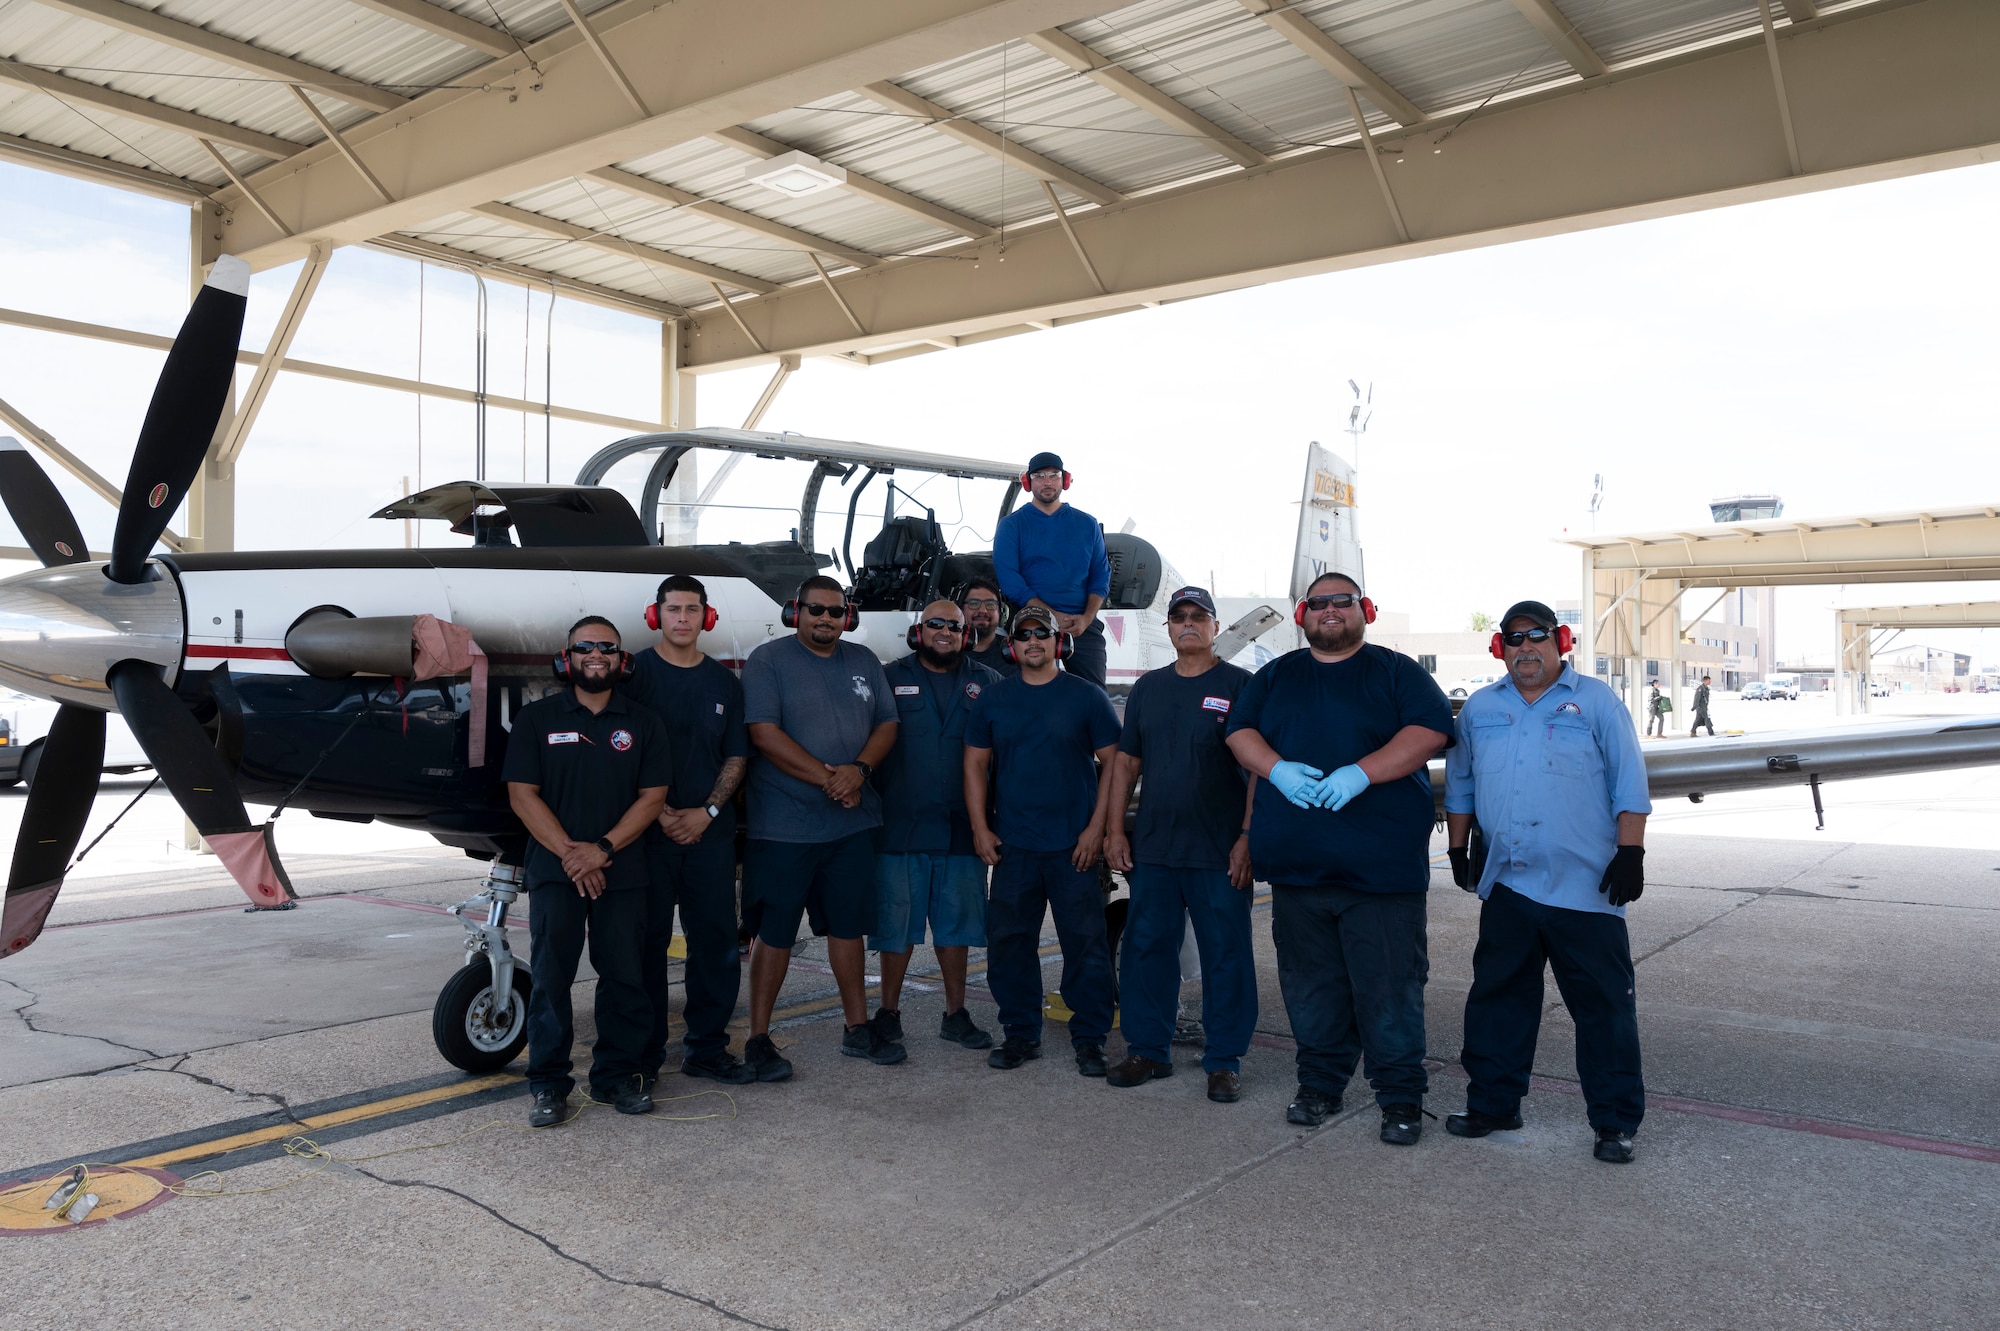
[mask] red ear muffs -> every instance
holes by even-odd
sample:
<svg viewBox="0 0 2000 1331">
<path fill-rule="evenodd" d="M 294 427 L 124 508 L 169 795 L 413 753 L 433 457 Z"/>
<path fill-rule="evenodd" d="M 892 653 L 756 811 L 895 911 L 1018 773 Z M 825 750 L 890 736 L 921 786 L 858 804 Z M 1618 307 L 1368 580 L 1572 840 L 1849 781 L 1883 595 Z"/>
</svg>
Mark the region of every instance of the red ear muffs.
<svg viewBox="0 0 2000 1331">
<path fill-rule="evenodd" d="M 1057 631 L 1053 638 L 1057 663 L 1065 662 L 1073 656 L 1074 642 L 1072 636 L 1066 632 Z M 1009 637 L 1002 640 L 1002 656 L 1010 664 L 1020 664 L 1015 654 L 1014 640 Z"/>
<path fill-rule="evenodd" d="M 920 623 L 913 623 L 906 631 L 906 643 L 910 650 L 914 652 L 920 649 L 922 644 L 922 627 Z"/>
<path fill-rule="evenodd" d="M 1071 488 L 1073 481 L 1073 474 L 1065 469 L 1062 473 L 1062 489 L 1066 491 Z M 1028 474 L 1023 474 L 1020 479 L 1023 490 L 1032 492 L 1033 486 Z"/>
<path fill-rule="evenodd" d="M 1373 624 L 1377 617 L 1377 609 L 1373 600 L 1363 595 L 1360 602 L 1365 624 Z M 1306 601 L 1302 600 L 1295 605 L 1294 624 L 1303 627 L 1306 611 Z"/>
<path fill-rule="evenodd" d="M 1569 655 L 1574 644 L 1574 635 L 1569 625 L 1558 625 L 1555 631 L 1555 640 L 1559 655 Z M 1504 660 L 1504 646 L 1501 633 L 1495 632 L 1492 637 L 1490 644 L 1491 653 L 1495 658 Z"/>
<path fill-rule="evenodd" d="M 714 605 L 704 605 L 702 631 L 713 631 L 720 617 Z M 647 627 L 656 631 L 660 629 L 659 604 L 656 602 L 645 609 L 644 620 Z"/>
</svg>

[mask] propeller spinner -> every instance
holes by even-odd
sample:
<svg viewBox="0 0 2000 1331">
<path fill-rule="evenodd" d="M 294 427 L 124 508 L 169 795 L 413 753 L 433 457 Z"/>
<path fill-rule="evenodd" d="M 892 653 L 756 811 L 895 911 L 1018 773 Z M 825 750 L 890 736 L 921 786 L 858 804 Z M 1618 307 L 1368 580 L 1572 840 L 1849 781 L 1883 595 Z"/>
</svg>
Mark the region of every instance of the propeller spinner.
<svg viewBox="0 0 2000 1331">
<path fill-rule="evenodd" d="M 118 710 L 177 802 L 257 907 L 282 906 L 295 895 L 271 844 L 268 824 L 253 826 L 223 761 L 171 686 L 179 668 L 185 633 L 179 590 L 172 575 L 151 560 L 151 550 L 197 476 L 228 397 L 247 302 L 249 269 L 241 259 L 219 258 L 185 318 L 157 382 L 137 443 L 119 509 L 109 562 L 91 562 L 75 517 L 34 458 L 13 439 L 0 439 L 0 496 L 45 569 L 0 582 L 0 681 L 60 702 L 19 830 L 0 920 L 0 958 L 27 947 L 38 934 L 62 885 L 97 789 L 104 754 L 104 711 Z"/>
</svg>

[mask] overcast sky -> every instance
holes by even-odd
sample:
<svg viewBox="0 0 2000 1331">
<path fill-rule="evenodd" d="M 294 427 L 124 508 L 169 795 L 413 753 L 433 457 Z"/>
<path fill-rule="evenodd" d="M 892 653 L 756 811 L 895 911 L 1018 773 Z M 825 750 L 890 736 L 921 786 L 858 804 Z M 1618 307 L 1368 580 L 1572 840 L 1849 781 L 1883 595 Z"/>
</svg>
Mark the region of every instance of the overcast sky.
<svg viewBox="0 0 2000 1331">
<path fill-rule="evenodd" d="M 1306 440 L 1336 443 L 1345 452 L 1349 377 L 1374 386 L 1374 419 L 1359 451 L 1359 525 L 1372 595 L 1425 629 L 1451 628 L 1524 595 L 1573 600 L 1580 586 L 1578 555 L 1560 536 L 1588 530 L 1593 475 L 1605 480 L 1599 532 L 1644 531 L 1704 522 L 1711 497 L 1774 490 L 1799 518 L 2000 500 L 2000 433 L 1994 426 L 1996 310 L 2000 310 L 2000 164 L 1305 279 L 860 370 L 808 361 L 764 420 L 763 428 L 1005 459 L 1055 448 L 1079 478 L 1071 499 L 1115 529 L 1129 519 L 1185 574 L 1228 594 L 1284 591 Z M 400 544 L 399 525 L 364 520 L 410 477 L 431 483 L 472 474 L 472 408 L 291 376 L 280 379 L 240 468 L 239 547 Z M 0 306 L 171 333 L 187 304 L 185 208 L 0 164 Z M 338 251 L 291 355 L 405 376 L 425 379 L 470 386 L 474 337 L 471 278 L 419 265 L 350 248 Z M 541 399 L 549 357 L 556 402 L 650 420 L 658 416 L 658 325 L 560 300 L 546 341 L 547 299 L 490 286 L 490 391 Z M 117 482 L 161 360 L 158 353 L 0 327 L 0 395 Z M 2000 596 L 1989 584 L 1786 590 L 1780 594 L 1780 656 L 1831 652 L 1830 605 Z M 797 485 L 766 465 L 733 478 L 703 535 L 765 540 L 785 532 Z M 496 410 L 487 419 L 491 478 L 541 477 L 543 424 Z M 769 369 L 703 378 L 700 424 L 740 426 Z M 943 517 L 989 535 L 997 489 L 930 486 Z M 549 452 L 558 480 L 623 431 L 556 423 Z M 261 349 L 296 268 L 257 276 L 244 344 Z M 58 475 L 94 547 L 109 539 L 109 507 Z M 2000 632 L 1963 632 L 1923 638 L 2000 661 Z"/>
</svg>

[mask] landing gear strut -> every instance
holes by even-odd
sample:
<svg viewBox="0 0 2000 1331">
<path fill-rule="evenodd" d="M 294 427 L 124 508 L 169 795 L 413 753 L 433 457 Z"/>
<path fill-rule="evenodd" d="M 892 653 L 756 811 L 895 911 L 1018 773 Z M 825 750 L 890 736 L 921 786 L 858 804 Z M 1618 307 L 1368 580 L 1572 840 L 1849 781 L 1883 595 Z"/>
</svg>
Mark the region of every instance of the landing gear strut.
<svg viewBox="0 0 2000 1331">
<path fill-rule="evenodd" d="M 494 1072 L 512 1062 L 527 1044 L 527 1013 L 532 979 L 512 954 L 506 934 L 507 913 L 525 885 L 525 869 L 495 860 L 479 894 L 449 909 L 467 929 L 466 962 L 441 991 L 433 1012 L 433 1037 L 438 1050 L 452 1065 L 471 1073 Z M 483 917 L 467 912 L 483 904 L 486 908 Z"/>
</svg>

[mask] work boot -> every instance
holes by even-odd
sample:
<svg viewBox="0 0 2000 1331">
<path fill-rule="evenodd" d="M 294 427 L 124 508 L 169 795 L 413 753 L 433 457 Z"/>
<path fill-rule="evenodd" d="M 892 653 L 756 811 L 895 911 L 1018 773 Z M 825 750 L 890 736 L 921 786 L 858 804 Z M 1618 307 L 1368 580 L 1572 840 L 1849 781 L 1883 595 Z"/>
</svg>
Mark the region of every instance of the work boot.
<svg viewBox="0 0 2000 1331">
<path fill-rule="evenodd" d="M 1207 1096 L 1211 1101 L 1219 1103 L 1236 1103 L 1240 1098 L 1240 1077 L 1237 1072 L 1221 1068 L 1208 1074 L 1207 1083 Z"/>
<path fill-rule="evenodd" d="M 569 1117 L 567 1096 L 553 1091 L 536 1091 L 529 1118 L 529 1127 L 534 1128 L 550 1128 L 567 1122 Z"/>
<path fill-rule="evenodd" d="M 991 1035 L 976 1025 L 967 1009 L 962 1008 L 955 1012 L 945 1014 L 941 1020 L 939 1035 L 941 1039 L 956 1043 L 967 1049 L 975 1050 L 991 1048 L 993 1041 Z"/>
<path fill-rule="evenodd" d="M 1339 1112 L 1341 1107 L 1341 1099 L 1337 1096 L 1329 1096 L 1319 1089 L 1301 1084 L 1286 1111 L 1286 1119 L 1290 1124 L 1317 1128 L 1330 1116 Z"/>
<path fill-rule="evenodd" d="M 1402 1146 L 1415 1145 L 1422 1135 L 1422 1120 L 1425 1113 L 1420 1106 L 1408 1102 L 1383 1106 L 1379 1139 L 1386 1144 Z"/>
<path fill-rule="evenodd" d="M 629 1077 L 611 1094 L 611 1103 L 617 1112 L 628 1115 L 643 1115 L 652 1113 L 655 1107 L 643 1074 L 634 1073 Z"/>
<path fill-rule="evenodd" d="M 1088 1077 L 1103 1077 L 1107 1075 L 1107 1063 L 1102 1048 L 1094 1044 L 1082 1044 L 1075 1046 L 1075 1058 L 1079 1074 Z"/>
<path fill-rule="evenodd" d="M 745 1043 L 744 1061 L 753 1071 L 755 1081 L 762 1082 L 779 1082 L 790 1078 L 793 1072 L 792 1063 L 780 1055 L 768 1034 L 751 1036 Z"/>
<path fill-rule="evenodd" d="M 684 1055 L 681 1067 L 682 1074 L 692 1077 L 708 1079 L 731 1085 L 742 1085 L 757 1079 L 757 1071 L 748 1064 L 738 1059 L 725 1048 L 701 1052 L 689 1052 Z"/>
<path fill-rule="evenodd" d="M 1171 1062 L 1162 1063 L 1137 1054 L 1131 1054 L 1124 1060 L 1106 1073 L 1107 1085 L 1120 1088 L 1136 1087 L 1149 1081 L 1171 1076 L 1174 1070 Z"/>
<path fill-rule="evenodd" d="M 1010 1036 L 1004 1040 L 1001 1046 L 992 1050 L 987 1060 L 989 1067 L 1001 1070 L 1011 1070 L 1040 1057 L 1040 1041 Z"/>
<path fill-rule="evenodd" d="M 905 1040 L 899 1009 L 882 1008 L 875 1014 L 870 1023 L 883 1040 L 890 1043 L 900 1044 Z"/>
<path fill-rule="evenodd" d="M 907 1052 L 903 1045 L 886 1041 L 872 1023 L 864 1023 L 846 1028 L 841 1048 L 843 1055 L 865 1058 L 878 1065 L 893 1065 L 905 1060 Z"/>
<path fill-rule="evenodd" d="M 1494 1117 L 1469 1109 L 1449 1115 L 1446 1120 L 1446 1129 L 1449 1134 L 1466 1138 L 1479 1138 L 1499 1130 L 1518 1130 L 1524 1125 L 1518 1113 L 1506 1118 Z"/>
<path fill-rule="evenodd" d="M 1616 1128 L 1602 1127 L 1596 1130 L 1597 1139 L 1593 1151 L 1594 1158 L 1603 1162 L 1620 1164 L 1633 1162 L 1634 1148 L 1633 1134 Z"/>
</svg>

